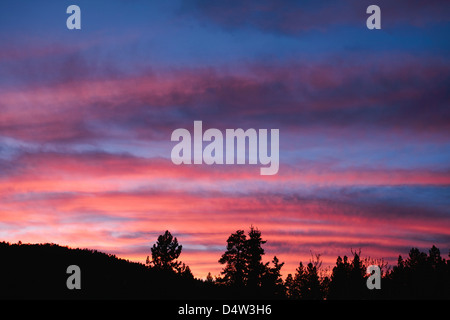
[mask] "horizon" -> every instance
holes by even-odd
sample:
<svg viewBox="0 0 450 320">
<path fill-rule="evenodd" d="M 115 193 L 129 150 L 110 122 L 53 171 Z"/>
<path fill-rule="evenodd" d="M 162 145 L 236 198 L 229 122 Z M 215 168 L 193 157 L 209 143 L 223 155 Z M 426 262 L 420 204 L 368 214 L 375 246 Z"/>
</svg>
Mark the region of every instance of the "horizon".
<svg viewBox="0 0 450 320">
<path fill-rule="evenodd" d="M 184 248 L 179 259 L 187 264 L 196 278 L 219 274 L 223 266 L 218 263 L 230 234 L 253 226 L 259 229 L 266 244 L 264 262 L 276 257 L 285 264 L 281 271 L 283 278 L 313 254 L 321 254 L 324 268 L 335 266 L 337 256 L 351 256 L 351 250 L 361 249 L 362 257 L 382 258 L 392 266 L 414 246 L 424 251 L 436 245 L 445 257 L 450 251 L 450 97 L 450 2 L 441 0 L 428 3 L 378 0 L 382 15 L 381 30 L 369 30 L 366 25 L 368 1 L 302 2 L 265 0 L 256 2 L 154 1 L 43 1 L 39 2 L 6 0 L 0 3 L 0 189 L 0 240 L 13 243 L 50 243 L 97 250 L 143 264 L 158 236 L 168 229 Z M 174 164 L 170 153 L 176 144 L 170 134 L 179 127 L 192 131 L 194 121 L 202 121 L 203 131 L 214 128 L 224 132 L 226 128 L 279 129 L 279 167 L 276 175 L 260 175 L 260 164 Z M 81 8 L 81 30 L 68 30 L 66 8 L 73 3 Z"/>
<path fill-rule="evenodd" d="M 350 254 L 340 255 L 336 256 L 335 264 L 323 266 L 323 262 L 319 253 L 318 255 L 310 251 L 310 259 L 307 261 L 298 261 L 302 262 L 304 267 L 309 263 L 317 264 L 317 268 L 319 279 L 325 277 L 329 277 L 333 274 L 333 269 L 336 265 L 336 260 L 346 257 L 349 258 L 349 263 L 351 263 L 356 253 L 365 268 L 367 263 L 374 263 L 380 267 L 383 278 L 387 273 L 391 272 L 393 267 L 397 266 L 397 261 L 394 263 L 390 263 L 383 258 L 377 257 L 372 257 L 364 256 L 359 249 L 351 249 Z M 79 250 L 96 251 L 116 258 L 122 260 L 132 263 L 136 263 L 150 268 L 154 268 L 152 265 L 141 261 L 128 259 L 117 255 L 113 253 L 103 252 L 103 251 L 87 247 L 72 247 L 72 246 L 55 243 L 24 243 L 19 240 L 18 242 L 14 243 L 4 241 L 0 241 L 0 243 L 5 243 L 9 245 L 15 245 L 46 246 L 44 245 L 56 246 L 72 250 Z M 220 272 L 216 274 L 209 271 L 204 277 L 197 277 L 194 275 L 195 279 L 206 281 L 209 274 L 215 279 L 223 276 Z M 287 273 L 284 273 L 282 267 L 280 274 L 284 282 L 288 274 L 295 275 L 296 271 Z M 272 256 L 267 260 L 268 257 L 263 257 L 261 263 L 272 263 Z M 403 260 L 408 259 L 408 255 L 399 254 L 397 258 L 401 256 Z M 420 252 L 426 253 L 433 248 L 429 247 L 428 250 L 422 250 L 418 248 Z M 186 263 L 180 258 L 174 260 L 182 263 Z M 218 262 L 222 271 L 224 266 Z M 151 252 L 145 259 L 151 257 Z M 444 252 L 444 261 L 447 260 Z M 185 267 L 190 267 L 187 263 Z M 411 247 L 412 250 L 417 248 Z M 436 247 L 439 251 L 441 250 Z M 448 255 L 450 258 L 450 253 Z"/>
</svg>

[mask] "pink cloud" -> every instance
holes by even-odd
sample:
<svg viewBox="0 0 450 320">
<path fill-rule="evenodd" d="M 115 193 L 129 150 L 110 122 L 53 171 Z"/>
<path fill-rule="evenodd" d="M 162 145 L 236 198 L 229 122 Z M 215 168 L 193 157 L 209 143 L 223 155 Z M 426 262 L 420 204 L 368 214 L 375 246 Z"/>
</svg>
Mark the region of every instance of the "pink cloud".
<svg viewBox="0 0 450 320">
<path fill-rule="evenodd" d="M 325 265 L 332 265 L 337 255 L 349 254 L 350 248 L 362 247 L 364 254 L 379 257 L 395 257 L 399 249 L 414 245 L 429 246 L 427 235 L 441 236 L 444 242 L 448 235 L 448 219 L 430 219 L 430 211 L 417 209 L 415 213 L 409 209 L 381 203 L 377 204 L 353 202 L 345 198 L 332 199 L 308 197 L 293 197 L 283 194 L 211 192 L 206 194 L 181 190 L 119 190 L 128 183 L 118 186 L 107 182 L 113 177 L 120 177 L 128 182 L 144 177 L 150 185 L 155 177 L 147 174 L 150 167 L 154 174 L 170 179 L 167 175 L 174 168 L 166 161 L 154 161 L 123 156 L 102 155 L 97 157 L 42 154 L 23 158 L 19 163 L 25 167 L 23 174 L 1 181 L 0 188 L 4 191 L 0 209 L 1 223 L 10 227 L 0 232 L 3 238 L 8 241 L 53 242 L 75 246 L 95 248 L 112 253 L 121 252 L 120 256 L 143 262 L 158 234 L 167 229 L 172 231 L 186 247 L 181 259 L 189 264 L 196 275 L 205 277 L 208 270 L 217 275 L 221 267 L 217 262 L 225 246 L 226 237 L 235 230 L 255 225 L 263 231 L 263 237 L 268 240 L 266 259 L 270 261 L 272 254 L 287 262 L 284 275 L 294 270 L 300 260 L 307 262 L 310 254 L 309 250 L 323 254 Z M 331 184 L 337 184 L 345 180 L 351 187 L 358 183 L 392 181 L 392 173 L 377 172 L 365 173 L 355 179 L 353 172 L 347 172 L 331 180 Z M 196 183 L 208 177 L 196 173 L 197 168 L 193 166 L 193 171 L 175 170 L 173 177 L 175 183 L 186 178 Z M 213 170 L 217 182 L 229 179 L 252 181 L 250 175 L 226 177 L 223 172 Z M 301 173 L 294 175 L 281 176 L 279 180 L 264 181 L 265 184 L 301 180 Z M 414 181 L 407 175 L 396 182 L 437 182 L 435 177 L 423 179 L 416 173 L 420 179 Z M 306 182 L 310 186 L 324 181 L 311 175 Z"/>
<path fill-rule="evenodd" d="M 30 86 L 26 88 L 3 90 L 0 104 L 2 111 L 0 122 L 0 131 L 3 135 L 23 140 L 43 142 L 58 140 L 88 141 L 97 138 L 120 138 L 120 136 L 111 136 L 113 130 L 99 130 L 102 126 L 121 129 L 122 138 L 161 139 L 161 132 L 168 132 L 200 117 L 215 123 L 219 117 L 221 126 L 229 126 L 235 122 L 233 117 L 240 116 L 242 125 L 252 125 L 269 122 L 274 125 L 290 128 L 307 128 L 312 126 L 343 127 L 365 124 L 394 132 L 400 128 L 412 129 L 416 131 L 437 132 L 448 129 L 447 113 L 445 107 L 445 83 L 449 67 L 445 62 L 429 61 L 425 64 L 417 59 L 400 56 L 396 57 L 372 58 L 371 62 L 346 61 L 340 64 L 331 65 L 318 62 L 307 64 L 293 61 L 289 65 L 267 66 L 255 65 L 246 67 L 239 73 L 218 71 L 206 68 L 184 69 L 107 79 L 87 79 L 42 86 Z M 180 119 L 179 114 L 185 108 L 189 108 L 191 115 Z"/>
</svg>

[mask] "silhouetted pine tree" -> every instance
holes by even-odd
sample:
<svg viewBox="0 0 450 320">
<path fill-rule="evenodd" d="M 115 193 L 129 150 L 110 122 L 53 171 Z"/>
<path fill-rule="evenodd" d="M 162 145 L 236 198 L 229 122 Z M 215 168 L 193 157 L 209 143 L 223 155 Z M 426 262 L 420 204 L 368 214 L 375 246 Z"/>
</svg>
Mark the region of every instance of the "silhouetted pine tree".
<svg viewBox="0 0 450 320">
<path fill-rule="evenodd" d="M 292 299 L 294 298 L 295 286 L 293 277 L 291 273 L 289 273 L 286 278 L 284 283 L 285 285 L 285 294 L 288 299 Z"/>
<path fill-rule="evenodd" d="M 293 284 L 291 292 L 291 298 L 296 299 L 301 299 L 302 297 L 302 288 L 304 288 L 306 281 L 306 270 L 301 261 L 296 269 L 296 272 L 293 279 Z"/>
<path fill-rule="evenodd" d="M 214 279 L 211 274 L 211 272 L 208 272 L 206 279 L 207 284 L 208 283 L 212 283 L 210 284 L 214 283 Z"/>
<path fill-rule="evenodd" d="M 231 234 L 227 240 L 227 247 L 226 251 L 219 260 L 219 263 L 226 265 L 221 273 L 224 276 L 219 281 L 228 285 L 240 286 L 244 286 L 245 277 L 247 272 L 246 271 L 246 236 L 243 230 L 237 230 L 235 233 Z"/>
<path fill-rule="evenodd" d="M 350 264 L 346 255 L 343 259 L 339 256 L 338 256 L 335 267 L 333 268 L 329 286 L 328 295 L 328 299 L 344 299 L 349 298 L 350 294 L 349 292 L 348 277 L 350 270 Z"/>
<path fill-rule="evenodd" d="M 349 273 L 348 277 L 349 285 L 349 291 L 350 297 L 348 298 L 355 299 L 359 299 L 364 298 L 368 291 L 366 284 L 365 273 L 366 275 L 366 268 L 363 264 L 360 258 L 360 251 L 357 253 L 353 251 L 353 259 L 351 264 Z"/>
<path fill-rule="evenodd" d="M 281 276 L 281 269 L 285 262 L 280 263 L 278 258 L 275 255 L 272 261 L 273 267 L 270 267 L 267 263 L 265 266 L 265 272 L 262 278 L 262 285 L 264 289 L 266 296 L 279 297 L 285 297 L 286 290 Z"/>
<path fill-rule="evenodd" d="M 248 234 L 248 238 L 245 242 L 245 252 L 244 256 L 245 262 L 245 267 L 246 285 L 252 288 L 261 286 L 262 278 L 266 271 L 268 265 L 262 264 L 262 257 L 265 253 L 262 245 L 266 243 L 266 241 L 262 240 L 260 231 L 252 226 L 251 226 Z"/>
<path fill-rule="evenodd" d="M 147 263 L 158 269 L 169 271 L 177 271 L 181 264 L 182 263 L 175 260 L 180 256 L 182 249 L 182 245 L 179 245 L 176 236 L 175 239 L 167 229 L 164 234 L 159 236 L 156 243 L 151 249 L 152 257 L 151 262 L 147 256 Z"/>
<path fill-rule="evenodd" d="M 231 287 L 238 288 L 241 295 L 249 295 L 255 297 L 275 297 L 277 296 L 284 297 L 284 288 L 280 270 L 284 264 L 279 262 L 278 258 L 275 256 L 272 262 L 274 267 L 270 267 L 268 263 L 262 263 L 262 257 L 264 254 L 264 250 L 261 246 L 267 242 L 262 240 L 261 233 L 257 228 L 251 227 L 247 237 L 243 230 L 238 230 L 234 233 L 230 235 L 227 241 L 227 249 L 218 262 L 225 265 L 221 273 L 224 278 L 218 279 L 218 283 L 223 283 Z"/>
<path fill-rule="evenodd" d="M 428 255 L 417 248 L 412 248 L 407 259 L 404 261 L 400 255 L 398 259 L 397 264 L 386 277 L 387 286 L 385 286 L 386 297 L 390 298 L 411 299 L 450 299 L 450 263 L 441 257 L 439 249 L 433 245 Z"/>
<path fill-rule="evenodd" d="M 304 279 L 303 285 L 300 289 L 302 299 L 315 300 L 319 300 L 323 299 L 323 290 L 319 278 L 316 266 L 314 266 L 312 262 L 308 263 Z"/>
</svg>

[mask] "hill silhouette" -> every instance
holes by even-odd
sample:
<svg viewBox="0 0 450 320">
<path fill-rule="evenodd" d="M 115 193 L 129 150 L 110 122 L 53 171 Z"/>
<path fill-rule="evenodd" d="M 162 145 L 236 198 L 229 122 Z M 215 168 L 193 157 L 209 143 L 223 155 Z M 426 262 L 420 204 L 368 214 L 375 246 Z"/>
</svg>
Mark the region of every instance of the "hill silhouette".
<svg viewBox="0 0 450 320">
<path fill-rule="evenodd" d="M 211 295 L 212 287 L 202 281 L 165 271 L 147 267 L 146 265 L 118 258 L 116 256 L 89 249 L 73 249 L 53 244 L 10 244 L 3 241 L 0 245 L 0 275 L 1 279 L 0 294 L 0 299 L 187 299 L 205 298 Z M 66 281 L 71 274 L 66 272 L 69 265 L 76 265 L 80 267 L 81 273 L 81 290 L 69 290 L 66 285 Z"/>
</svg>

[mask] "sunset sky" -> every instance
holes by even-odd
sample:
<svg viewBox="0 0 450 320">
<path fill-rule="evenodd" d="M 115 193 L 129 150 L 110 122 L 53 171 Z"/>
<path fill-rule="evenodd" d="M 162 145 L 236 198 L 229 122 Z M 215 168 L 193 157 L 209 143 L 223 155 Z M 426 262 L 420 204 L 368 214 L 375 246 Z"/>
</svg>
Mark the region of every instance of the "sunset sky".
<svg viewBox="0 0 450 320">
<path fill-rule="evenodd" d="M 383 258 L 394 265 L 399 254 L 406 256 L 413 246 L 425 251 L 435 244 L 446 258 L 450 249 L 450 4 L 448 0 L 420 1 L 354 0 L 328 1 L 261 0 L 257 1 L 21 1 L 5 0 L 0 2 L 0 241 L 55 244 L 94 249 L 143 263 L 159 235 L 168 229 L 184 247 L 180 259 L 190 267 L 195 276 L 218 275 L 222 267 L 218 262 L 231 232 L 257 226 L 266 241 L 264 261 L 270 261 L 275 254 L 283 262 L 282 277 L 294 272 L 299 262 L 308 263 L 312 253 L 321 255 L 325 267 L 334 265 L 338 255 L 351 255 L 351 249 L 360 249 L 363 257 Z M 279 174 L 261 177 L 258 165 L 174 165 L 171 160 L 171 133 L 179 127 L 192 131 L 194 120 L 202 120 L 204 128 L 280 129 Z M 381 30 L 366 29 L 367 7 L 373 3 L 381 6 Z M 67 7 L 76 3 L 81 9 L 81 30 L 66 29 Z"/>
</svg>

